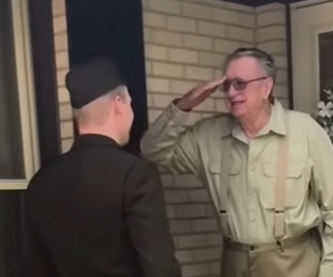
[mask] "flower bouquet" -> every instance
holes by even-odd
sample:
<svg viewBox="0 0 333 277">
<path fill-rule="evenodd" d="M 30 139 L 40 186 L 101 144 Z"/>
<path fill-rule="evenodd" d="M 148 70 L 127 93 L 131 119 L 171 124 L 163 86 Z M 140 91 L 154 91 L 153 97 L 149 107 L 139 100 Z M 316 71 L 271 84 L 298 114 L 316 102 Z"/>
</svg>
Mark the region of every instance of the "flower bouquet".
<svg viewBox="0 0 333 277">
<path fill-rule="evenodd" d="M 332 86 L 323 90 L 321 100 L 318 104 L 318 108 L 317 112 L 315 116 L 316 121 L 322 126 L 330 138 L 333 143 L 333 83 Z"/>
</svg>

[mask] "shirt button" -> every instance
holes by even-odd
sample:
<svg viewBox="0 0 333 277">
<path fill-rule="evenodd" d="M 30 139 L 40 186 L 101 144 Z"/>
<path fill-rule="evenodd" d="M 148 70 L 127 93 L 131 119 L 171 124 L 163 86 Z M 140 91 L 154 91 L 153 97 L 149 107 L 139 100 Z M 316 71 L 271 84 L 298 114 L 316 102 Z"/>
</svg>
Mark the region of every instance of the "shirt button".
<svg viewBox="0 0 333 277">
<path fill-rule="evenodd" d="M 251 220 L 253 223 L 255 221 L 255 217 L 251 217 L 250 221 Z"/>
</svg>

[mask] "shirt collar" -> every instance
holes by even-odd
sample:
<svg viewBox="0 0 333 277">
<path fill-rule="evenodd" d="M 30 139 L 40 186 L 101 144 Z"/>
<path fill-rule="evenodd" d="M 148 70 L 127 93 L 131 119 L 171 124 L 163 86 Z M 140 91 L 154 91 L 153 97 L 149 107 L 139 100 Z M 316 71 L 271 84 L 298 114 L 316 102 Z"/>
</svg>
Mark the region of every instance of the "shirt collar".
<svg viewBox="0 0 333 277">
<path fill-rule="evenodd" d="M 262 129 L 258 134 L 257 136 L 260 136 L 268 134 L 271 131 L 279 135 L 281 135 L 285 136 L 287 132 L 286 131 L 285 114 L 285 110 L 281 104 L 276 98 L 272 107 L 272 111 L 268 124 L 262 128 Z M 225 137 L 231 135 L 236 138 L 243 137 L 244 137 L 244 133 L 242 129 L 236 120 L 232 117 L 231 116 L 229 120 L 230 124 L 229 123 L 227 128 L 223 128 L 222 133 L 222 137 Z"/>
</svg>

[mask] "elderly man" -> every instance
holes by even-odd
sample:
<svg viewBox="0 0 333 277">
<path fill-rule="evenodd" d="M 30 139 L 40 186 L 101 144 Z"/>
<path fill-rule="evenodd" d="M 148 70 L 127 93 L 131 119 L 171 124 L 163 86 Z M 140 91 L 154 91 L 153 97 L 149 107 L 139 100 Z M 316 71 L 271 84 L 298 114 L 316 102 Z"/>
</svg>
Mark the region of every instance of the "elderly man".
<svg viewBox="0 0 333 277">
<path fill-rule="evenodd" d="M 75 138 L 72 148 L 51 164 L 42 168 L 31 180 L 27 193 L 27 217 L 33 245 L 32 253 L 29 257 L 28 269 L 25 276 L 36 277 L 181 277 L 180 267 L 175 257 L 173 241 L 169 229 L 160 177 L 156 168 L 139 157 L 125 152 L 121 147 L 128 142 L 133 119 L 130 94 L 111 59 L 99 59 L 73 68 L 66 77 L 66 81 L 79 131 L 79 136 Z"/>
<path fill-rule="evenodd" d="M 241 48 L 230 54 L 226 60 L 224 69 L 225 77 L 200 85 L 179 99 L 174 100 L 145 134 L 142 141 L 142 150 L 145 156 L 157 163 L 161 169 L 174 173 L 193 173 L 200 177 L 209 187 L 214 204 L 221 220 L 221 226 L 224 239 L 224 248 L 222 262 L 222 277 L 333 277 L 333 169 L 333 149 L 330 141 L 324 131 L 309 115 L 284 109 L 278 101 L 272 97 L 272 93 L 276 71 L 273 58 L 263 51 L 256 48 Z M 226 103 L 230 113 L 203 120 L 188 129 L 182 125 L 192 110 L 218 89 L 220 85 L 225 95 Z"/>
</svg>

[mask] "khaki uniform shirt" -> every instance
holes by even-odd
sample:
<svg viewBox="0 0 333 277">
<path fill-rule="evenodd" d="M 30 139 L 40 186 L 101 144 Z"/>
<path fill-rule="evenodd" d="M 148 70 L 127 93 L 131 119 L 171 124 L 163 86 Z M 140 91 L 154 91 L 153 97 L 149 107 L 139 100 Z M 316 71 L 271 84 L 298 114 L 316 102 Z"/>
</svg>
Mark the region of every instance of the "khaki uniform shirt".
<svg viewBox="0 0 333 277">
<path fill-rule="evenodd" d="M 279 102 L 275 101 L 269 123 L 252 139 L 248 139 L 237 122 L 225 114 L 203 120 L 188 129 L 183 124 L 189 115 L 171 104 L 153 124 L 143 137 L 141 145 L 143 155 L 157 164 L 161 170 L 177 174 L 190 173 L 197 175 L 208 185 L 215 207 L 219 207 L 221 160 L 224 150 L 219 147 L 222 137 L 232 135 L 233 139 L 231 154 L 229 178 L 228 213 L 232 238 L 243 243 L 268 242 L 274 241 L 273 229 L 274 197 L 275 182 L 276 178 L 278 137 L 289 135 L 289 149 L 285 204 L 286 208 L 286 237 L 295 237 L 324 222 L 324 228 L 321 235 L 323 247 L 323 253 L 320 277 L 333 277 L 333 148 L 329 139 L 324 131 L 309 115 L 294 111 L 284 110 Z"/>
</svg>

